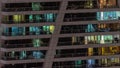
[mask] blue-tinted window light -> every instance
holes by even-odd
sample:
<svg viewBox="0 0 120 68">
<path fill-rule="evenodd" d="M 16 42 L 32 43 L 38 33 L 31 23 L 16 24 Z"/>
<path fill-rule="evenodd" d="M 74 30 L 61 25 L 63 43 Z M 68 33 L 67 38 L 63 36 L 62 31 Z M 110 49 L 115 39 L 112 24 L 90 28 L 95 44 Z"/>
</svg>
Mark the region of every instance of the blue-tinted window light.
<svg viewBox="0 0 120 68">
<path fill-rule="evenodd" d="M 41 59 L 43 55 L 44 54 L 40 51 L 33 51 L 33 57 L 36 59 Z"/>
<path fill-rule="evenodd" d="M 95 65 L 95 60 L 90 59 L 88 60 L 87 61 L 88 67 L 86 68 L 94 68 L 93 65 Z"/>
<path fill-rule="evenodd" d="M 4 32 L 4 34 L 8 36 L 9 34 L 9 28 L 5 28 L 3 32 Z"/>
<path fill-rule="evenodd" d="M 93 24 L 88 24 L 86 30 L 86 32 L 95 32 L 95 29 Z"/>
<path fill-rule="evenodd" d="M 108 12 L 97 12 L 97 20 L 114 20 L 118 19 L 118 16 L 119 18 L 120 16 L 119 16 L 118 15 L 118 11 L 112 11 Z"/>
<path fill-rule="evenodd" d="M 11 28 L 12 30 L 12 36 L 17 36 L 19 32 L 18 31 L 18 27 L 13 27 Z"/>
<path fill-rule="evenodd" d="M 29 27 L 30 34 L 34 34 L 32 35 L 36 34 L 34 35 L 39 35 L 41 30 L 40 27 L 36 27 L 32 26 L 34 27 Z"/>
<path fill-rule="evenodd" d="M 54 22 L 55 14 L 51 13 L 47 13 L 49 14 L 44 14 L 44 15 L 46 22 Z"/>
</svg>

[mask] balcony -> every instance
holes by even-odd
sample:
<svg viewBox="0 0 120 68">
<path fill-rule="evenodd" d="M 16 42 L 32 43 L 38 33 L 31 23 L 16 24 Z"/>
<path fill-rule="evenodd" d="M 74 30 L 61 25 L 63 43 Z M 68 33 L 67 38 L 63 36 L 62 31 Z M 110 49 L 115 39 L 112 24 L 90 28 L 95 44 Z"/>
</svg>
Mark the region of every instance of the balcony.
<svg viewBox="0 0 120 68">
<path fill-rule="evenodd" d="M 8 61 L 13 60 L 29 60 L 32 59 L 30 60 L 35 59 L 44 59 L 45 57 L 46 51 L 25 51 L 17 52 L 13 51 L 11 52 L 7 52 L 3 54 L 1 59 L 4 60 Z"/>
<path fill-rule="evenodd" d="M 59 38 L 57 46 L 58 45 L 59 46 L 63 46 L 76 45 L 87 45 L 92 44 L 90 45 L 95 44 L 99 44 L 97 45 L 102 44 L 107 44 L 105 45 L 109 44 L 113 44 L 120 43 L 120 38 L 116 36 L 120 36 L 118 35 L 96 35 L 94 36 L 90 36 L 78 37 L 72 36 L 74 37 L 63 37 Z"/>
<path fill-rule="evenodd" d="M 78 17 L 66 18 L 65 16 L 64 21 L 65 22 L 70 22 L 83 21 L 110 21 L 114 20 L 112 21 L 116 20 L 120 20 L 120 16 L 118 19 L 114 18 L 109 18 L 106 20 L 100 20 L 95 17 Z"/>
<path fill-rule="evenodd" d="M 87 1 L 69 1 L 67 7 L 68 10 L 72 10 L 83 9 L 103 9 L 106 8 L 104 9 L 113 8 L 118 8 L 117 0 L 108 0 L 110 1 L 104 0 L 89 0 Z"/>
<path fill-rule="evenodd" d="M 64 21 L 64 22 L 68 22 L 79 21 L 97 21 L 96 17 L 79 17 L 67 18 L 65 16 Z"/>
<path fill-rule="evenodd" d="M 5 40 L 4 43 L 1 44 L 1 48 L 23 48 L 36 47 L 48 47 L 49 45 L 49 43 L 50 39 L 48 38 L 41 38 L 37 39 L 26 39 L 12 40 Z M 16 45 L 16 43 L 17 43 L 17 44 Z"/>
<path fill-rule="evenodd" d="M 48 31 L 41 31 L 39 32 L 25 32 L 25 34 L 23 33 L 15 33 L 14 35 L 14 32 L 4 33 L 1 34 L 4 36 L 22 36 L 35 35 L 51 35 L 52 33 Z"/>
<path fill-rule="evenodd" d="M 69 33 L 67 34 L 72 33 L 88 33 L 101 32 L 119 32 L 120 30 L 120 25 L 119 27 L 120 24 L 118 23 L 111 23 L 109 24 L 95 24 L 81 25 L 68 25 L 62 26 L 60 33 L 62 34 L 66 34 Z"/>
<path fill-rule="evenodd" d="M 112 47 L 104 47 L 94 48 L 90 48 L 76 49 L 66 49 L 60 50 L 56 50 L 56 53 L 55 58 L 62 58 L 75 57 L 84 57 L 97 56 L 106 56 L 115 55 L 119 55 L 120 53 L 119 49 L 120 47 L 118 46 L 114 46 Z M 112 49 L 114 50 L 111 50 Z"/>
<path fill-rule="evenodd" d="M 80 21 L 105 21 L 118 20 L 120 19 L 119 13 L 120 11 L 105 11 L 107 12 L 103 11 L 105 12 L 93 12 L 79 13 L 66 13 L 64 17 L 64 20 L 62 21 L 67 22 Z"/>
<path fill-rule="evenodd" d="M 69 1 L 67 7 L 68 10 L 72 10 L 83 9 L 91 9 L 98 8 L 97 1 Z"/>
<path fill-rule="evenodd" d="M 31 20 L 27 19 L 23 21 L 16 21 L 12 20 L 6 21 L 2 21 L 3 24 L 21 24 L 28 23 L 26 24 L 33 23 L 51 23 L 55 22 L 55 19 L 46 19 L 48 20 L 44 19 L 38 20 L 33 19 Z"/>
<path fill-rule="evenodd" d="M 87 53 L 73 53 L 65 54 L 61 54 L 55 55 L 55 58 L 62 58 L 75 57 L 83 57 L 96 56 L 106 56 L 115 55 L 119 55 L 120 53 L 120 52 L 114 54 L 112 53 L 107 53 L 103 55 L 98 53 L 99 52 L 92 52 L 92 55 L 90 55 Z"/>
<path fill-rule="evenodd" d="M 38 26 L 24 27 L 5 27 L 3 30 L 2 35 L 5 36 L 21 36 L 34 35 L 49 35 L 53 34 L 55 28 L 54 25 L 49 25 L 51 26 L 42 26 L 36 27 Z"/>
<path fill-rule="evenodd" d="M 102 43 L 94 41 L 90 41 L 86 42 L 85 41 L 75 42 L 68 41 L 64 42 L 58 42 L 58 46 L 71 46 L 78 45 L 76 46 L 83 45 L 87 45 L 91 44 L 89 45 L 96 44 L 106 44 L 110 45 L 111 44 L 115 44 L 120 43 L 120 40 L 103 40 L 106 42 Z M 111 41 L 112 41 L 112 42 L 111 43 Z"/>
<path fill-rule="evenodd" d="M 7 12 L 17 12 L 30 11 L 41 11 L 54 10 L 59 10 L 59 7 L 57 6 L 46 6 L 44 7 L 39 10 L 32 10 L 34 9 L 30 7 L 26 7 L 16 8 L 3 8 L 2 11 Z"/>
<path fill-rule="evenodd" d="M 1 45 L 1 48 L 23 48 L 34 47 L 33 43 L 28 43 L 26 44 L 9 44 Z M 41 43 L 39 47 L 46 47 L 50 44 L 48 43 L 42 43 L 42 45 Z"/>
<path fill-rule="evenodd" d="M 59 10 L 59 7 L 60 3 L 58 2 L 31 2 L 25 3 L 27 2 L 23 3 L 19 2 L 21 3 L 4 3 L 4 8 L 3 6 L 2 11 L 7 12 L 14 12 L 27 11 L 41 11 L 54 10 Z M 14 5 L 15 5 L 15 6 L 14 7 Z"/>
<path fill-rule="evenodd" d="M 43 67 L 43 63 L 37 63 L 39 62 L 35 63 L 29 63 L 21 64 L 17 64 L 11 65 L 13 64 L 7 64 L 2 67 L 3 68 L 43 68 L 42 65 Z"/>
<path fill-rule="evenodd" d="M 119 60 L 119 58 L 105 58 L 103 59 L 94 59 L 82 60 L 70 61 L 58 62 L 54 62 L 53 64 L 53 68 L 94 68 L 98 67 L 96 68 L 103 67 L 111 67 L 115 68 L 120 66 L 120 62 L 118 61 L 119 62 L 115 61 L 116 59 Z M 106 59 L 106 64 L 105 62 Z"/>
<path fill-rule="evenodd" d="M 73 65 L 66 65 L 58 66 L 60 65 L 56 66 L 58 65 L 52 67 L 55 68 L 96 68 L 97 66 L 97 68 L 101 67 L 99 68 L 104 67 L 112 67 L 117 68 L 115 67 L 119 68 L 120 64 L 120 63 L 115 63 L 117 64 L 112 63 L 114 64 L 104 64 L 106 65 L 102 64 L 92 64 L 88 65 L 90 64 L 85 64 L 75 65 L 71 64 Z"/>
<path fill-rule="evenodd" d="M 58 14 L 52 13 L 46 13 L 44 14 L 38 14 L 24 15 L 13 15 L 3 16 L 2 19 L 2 23 L 5 24 L 18 24 L 31 23 L 43 23 L 50 22 L 48 23 L 55 22 L 57 15 Z"/>
</svg>

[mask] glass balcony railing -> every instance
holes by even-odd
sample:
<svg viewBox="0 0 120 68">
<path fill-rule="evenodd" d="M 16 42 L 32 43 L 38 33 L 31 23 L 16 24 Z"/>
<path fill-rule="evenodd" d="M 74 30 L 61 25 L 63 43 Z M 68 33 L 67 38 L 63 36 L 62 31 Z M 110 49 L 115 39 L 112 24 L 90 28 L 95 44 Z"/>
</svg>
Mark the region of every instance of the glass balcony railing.
<svg viewBox="0 0 120 68">
<path fill-rule="evenodd" d="M 23 21 L 16 21 L 12 20 L 6 21 L 2 21 L 2 23 L 7 24 L 18 24 L 31 23 L 42 23 L 51 22 L 49 23 L 54 22 L 55 22 L 56 19 L 45 19 L 37 20 L 33 19 L 31 20 L 27 19 Z"/>
<path fill-rule="evenodd" d="M 120 58 L 103 58 L 101 59 L 89 59 L 83 60 L 81 59 L 73 61 L 72 60 L 70 61 L 61 61 L 57 62 L 59 61 L 53 63 L 52 67 L 55 68 L 90 68 L 103 67 L 115 67 L 113 66 L 118 67 L 120 66 L 120 60 L 119 62 Z"/>
<path fill-rule="evenodd" d="M 77 21 L 100 21 L 113 20 L 120 20 L 120 18 L 109 18 L 105 20 L 103 19 L 104 20 L 100 19 L 99 19 L 96 17 L 74 17 L 70 18 L 64 18 L 64 22 L 68 22 Z"/>
<path fill-rule="evenodd" d="M 19 52 L 11 51 L 13 52 L 5 53 L 6 54 L 1 56 L 3 57 L 0 59 L 4 60 L 8 60 L 6 61 L 13 60 L 23 60 L 36 59 L 44 59 L 45 57 L 45 52 L 47 51 L 23 51 Z"/>
<path fill-rule="evenodd" d="M 7 44 L 1 45 L 1 48 L 21 48 L 34 47 L 46 47 L 50 44 L 48 43 L 44 43 L 40 44 L 37 46 L 36 46 L 32 43 L 28 43 L 24 44 Z"/>
<path fill-rule="evenodd" d="M 87 5 L 79 5 L 71 4 L 73 5 L 68 5 L 67 8 L 68 10 L 72 10 L 83 9 L 93 9 L 98 8 L 97 5 L 91 5 L 93 6 Z"/>
<path fill-rule="evenodd" d="M 38 31 L 34 32 L 30 32 L 18 33 L 13 32 L 5 33 L 3 31 L 2 35 L 5 36 L 22 36 L 35 35 L 49 35 L 53 34 L 49 31 L 44 31 L 36 32 Z"/>
<path fill-rule="evenodd" d="M 70 18 L 64 18 L 64 22 L 68 22 L 77 21 L 93 21 L 97 20 L 96 17 L 74 17 Z"/>
<path fill-rule="evenodd" d="M 45 6 L 43 7 L 35 10 L 31 7 L 26 7 L 14 8 L 3 8 L 2 11 L 7 12 L 14 12 L 27 11 L 40 11 L 53 10 L 59 10 L 59 6 Z"/>
<path fill-rule="evenodd" d="M 76 45 L 82 45 L 95 44 L 113 44 L 120 43 L 120 40 L 119 35 L 92 35 L 88 36 L 79 36 L 65 37 L 60 37 L 58 40 L 57 46 L 58 45 L 59 46 L 63 46 Z"/>
<path fill-rule="evenodd" d="M 120 31 L 120 28 L 116 29 L 108 28 L 102 28 L 94 29 L 94 27 L 92 31 L 92 29 L 72 29 L 72 28 L 68 30 L 61 30 L 60 34 L 61 32 L 61 34 L 74 33 L 89 33 L 102 32 L 116 32 Z"/>
<path fill-rule="evenodd" d="M 96 56 L 105 56 L 116 55 L 120 55 L 120 52 L 119 51 L 115 53 L 109 52 L 110 53 L 106 52 L 103 53 L 99 52 L 92 52 L 88 53 L 88 52 L 81 53 L 75 52 L 77 53 L 71 53 L 61 54 L 57 54 L 56 53 L 55 58 L 62 58 L 75 57 L 83 57 Z"/>
<path fill-rule="evenodd" d="M 73 64 L 67 65 L 56 65 L 52 67 L 54 68 L 90 68 L 103 67 L 109 67 L 120 66 L 120 63 L 116 63 L 108 64 L 100 64 L 94 63 L 96 64 L 81 64 L 77 65 Z"/>
<path fill-rule="evenodd" d="M 109 44 L 120 43 L 120 40 L 101 40 L 97 42 L 98 41 L 93 41 L 92 39 L 91 41 L 89 40 L 84 41 L 86 40 L 81 40 L 78 42 L 66 41 L 62 42 L 58 42 L 58 46 L 63 46 L 76 45 L 81 45 L 94 44 Z M 104 43 L 99 42 L 101 41 L 104 41 Z"/>
<path fill-rule="evenodd" d="M 33 62 L 35 63 L 32 62 L 30 63 L 25 63 L 13 64 L 5 64 L 1 67 L 4 68 L 43 68 L 43 62 Z"/>
<path fill-rule="evenodd" d="M 13 59 L 13 57 L 9 57 L 7 56 L 2 58 L 2 60 L 8 60 L 6 61 L 10 60 L 26 60 L 35 59 L 37 58 L 32 57 L 34 56 L 28 55 L 27 58 L 23 58 L 21 59 L 21 57 L 17 56 L 16 55 Z M 45 56 L 42 56 L 38 59 L 44 59 Z"/>
<path fill-rule="evenodd" d="M 68 11 L 69 10 L 73 10 L 84 9 L 104 9 L 115 8 L 119 8 L 119 6 L 106 6 L 102 7 L 102 8 L 96 5 L 92 6 L 88 5 L 89 6 L 81 5 L 71 5 L 67 6 Z"/>
<path fill-rule="evenodd" d="M 95 8 L 99 9 L 103 9 L 106 8 L 104 9 L 113 8 L 118 8 L 117 0 L 89 0 L 85 1 L 69 1 L 67 7 L 67 9 L 73 9 L 71 10 L 75 9 L 73 10 L 80 9 L 95 9 Z"/>
<path fill-rule="evenodd" d="M 100 7 L 97 5 L 78 5 L 72 4 L 74 5 L 68 5 L 67 8 L 68 10 L 72 10 L 85 9 L 105 9 L 114 8 L 118 8 L 117 4 L 116 6 L 112 5 L 114 6 L 106 6 L 108 5 Z"/>
</svg>

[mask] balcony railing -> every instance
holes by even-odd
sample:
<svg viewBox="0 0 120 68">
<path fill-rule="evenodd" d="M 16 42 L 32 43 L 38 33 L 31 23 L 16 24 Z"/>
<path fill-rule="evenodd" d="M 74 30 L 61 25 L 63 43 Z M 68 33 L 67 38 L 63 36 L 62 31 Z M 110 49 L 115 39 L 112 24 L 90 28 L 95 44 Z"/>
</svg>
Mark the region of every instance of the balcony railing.
<svg viewBox="0 0 120 68">
<path fill-rule="evenodd" d="M 78 21 L 93 21 L 97 20 L 96 17 L 73 17 L 69 18 L 65 18 L 64 21 L 65 22 Z"/>
<path fill-rule="evenodd" d="M 109 67 L 120 66 L 120 63 L 113 63 L 115 62 L 108 64 L 103 64 L 101 63 L 97 64 L 99 63 L 91 64 L 85 64 L 73 65 L 74 64 L 68 65 L 56 65 L 52 67 L 55 68 L 90 68 L 103 67 Z"/>
<path fill-rule="evenodd" d="M 22 58 L 22 59 L 19 56 L 15 56 L 15 57 L 8 57 L 8 56 L 5 57 L 5 56 L 2 58 L 2 60 L 7 60 L 8 61 L 8 60 L 29 60 L 29 59 L 36 59 L 36 58 L 34 58 L 33 56 L 27 56 L 27 58 Z M 43 56 L 40 58 L 39 59 L 44 59 L 45 56 Z M 38 58 L 37 59 L 38 59 Z"/>
<path fill-rule="evenodd" d="M 109 17 L 111 18 L 108 17 L 108 19 L 102 19 L 104 20 L 100 19 L 99 19 L 95 16 L 91 17 L 74 17 L 66 18 L 68 17 L 64 18 L 64 22 L 68 22 L 77 21 L 101 21 L 114 20 L 120 20 L 119 16 L 118 18 Z"/>
<path fill-rule="evenodd" d="M 84 53 L 73 53 L 61 54 L 57 54 L 56 53 L 55 58 L 59 58 L 72 57 L 83 57 L 87 56 L 85 57 L 94 56 L 106 56 L 115 55 L 119 55 L 120 53 L 120 52 L 113 53 L 111 52 L 107 53 L 109 52 L 100 53 L 102 52 L 98 53 L 100 52 L 92 52 L 90 53 L 86 52 Z"/>
<path fill-rule="evenodd" d="M 28 66 L 30 65 L 26 66 L 26 64 L 24 65 L 20 65 L 16 66 L 18 65 L 8 66 L 4 66 L 1 68 L 16 68 L 17 66 L 17 68 L 21 66 L 23 68 L 43 68 L 43 66 Z"/>
<path fill-rule="evenodd" d="M 3 48 L 21 48 L 34 47 L 46 47 L 50 44 L 48 43 L 43 43 L 38 45 L 40 46 L 34 46 L 34 44 L 32 43 L 27 43 L 25 44 L 5 44 L 0 46 Z"/>
<path fill-rule="evenodd" d="M 108 5 L 104 6 L 101 6 L 101 7 L 98 5 L 91 5 L 93 6 L 87 5 L 78 5 L 72 4 L 74 5 L 68 5 L 67 8 L 68 10 L 72 10 L 83 9 L 105 9 L 114 8 L 118 8 L 119 6 L 118 5 L 114 6 L 116 5 L 106 6 Z"/>
<path fill-rule="evenodd" d="M 96 29 L 92 28 L 95 30 L 90 29 L 92 30 L 85 28 L 87 29 L 73 29 L 69 27 L 71 29 L 67 30 L 61 30 L 60 34 L 61 32 L 61 34 L 74 33 L 88 33 L 101 32 L 113 32 L 120 31 L 120 28 L 113 29 L 111 28 L 94 28 Z"/>
<path fill-rule="evenodd" d="M 45 54 L 41 53 L 37 53 L 33 55 L 32 51 L 30 54 L 29 51 L 26 55 L 26 57 L 24 53 L 24 55 L 19 53 L 15 53 L 15 55 L 13 57 L 11 52 L 11 56 L 2 56 L 2 58 L 0 59 L 4 60 L 8 60 L 6 61 L 13 60 L 23 60 L 36 59 L 44 59 L 45 58 Z"/>
<path fill-rule="evenodd" d="M 12 20 L 6 21 L 2 21 L 2 23 L 7 24 L 18 24 L 31 23 L 42 23 L 51 22 L 55 22 L 56 19 L 55 18 L 53 19 L 46 19 L 34 20 L 36 19 L 29 20 L 31 19 L 26 19 L 23 21 L 16 21 Z"/>
<path fill-rule="evenodd" d="M 89 5 L 78 5 L 72 4 L 74 5 L 68 5 L 67 8 L 68 10 L 72 10 L 83 9 L 94 9 L 99 7 L 96 5 L 91 6 Z"/>
<path fill-rule="evenodd" d="M 62 46 L 73 45 L 81 45 L 94 44 L 109 44 L 120 43 L 120 39 L 117 39 L 113 40 L 104 40 L 103 39 L 104 43 L 99 42 L 102 41 L 103 40 L 98 41 L 98 42 L 96 41 L 91 41 L 93 40 L 89 41 L 88 39 L 85 43 L 85 40 L 81 40 L 78 42 L 66 41 L 62 42 L 58 42 L 58 46 Z"/>
<path fill-rule="evenodd" d="M 32 31 L 34 32 L 26 32 L 18 33 L 14 32 L 2 33 L 3 36 L 21 36 L 34 35 L 49 35 L 53 34 L 49 31 L 44 31 L 36 32 Z"/>
<path fill-rule="evenodd" d="M 3 8 L 2 11 L 9 12 L 14 12 L 27 11 L 38 11 L 51 10 L 59 10 L 59 6 L 45 6 L 38 9 L 35 9 L 30 7 L 26 7 L 16 8 Z"/>
</svg>

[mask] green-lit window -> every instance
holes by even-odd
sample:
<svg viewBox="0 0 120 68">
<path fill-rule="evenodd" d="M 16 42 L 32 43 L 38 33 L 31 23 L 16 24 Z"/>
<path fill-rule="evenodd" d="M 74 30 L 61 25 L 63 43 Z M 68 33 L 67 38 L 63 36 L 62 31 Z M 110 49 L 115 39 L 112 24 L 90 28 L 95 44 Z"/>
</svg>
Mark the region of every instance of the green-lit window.
<svg viewBox="0 0 120 68">
<path fill-rule="evenodd" d="M 32 9 L 33 11 L 37 11 L 41 10 L 42 5 L 41 7 L 40 3 L 34 2 L 36 3 L 32 3 Z"/>
<path fill-rule="evenodd" d="M 40 40 L 42 39 L 33 39 L 33 41 L 32 42 L 34 47 L 38 47 L 42 45 L 40 44 L 44 43 Z"/>
<path fill-rule="evenodd" d="M 29 15 L 29 22 L 33 22 L 34 18 L 33 20 L 33 15 Z"/>
<path fill-rule="evenodd" d="M 47 34 L 53 33 L 55 28 L 53 25 L 49 25 L 51 26 L 43 26 L 43 31 L 47 32 Z"/>
<path fill-rule="evenodd" d="M 75 61 L 75 68 L 80 66 L 82 64 L 82 60 L 79 60 Z"/>
<path fill-rule="evenodd" d="M 20 58 L 18 59 L 23 59 L 27 57 L 26 51 L 21 51 L 20 54 Z"/>
<path fill-rule="evenodd" d="M 37 22 L 41 22 L 41 18 L 42 20 L 41 15 L 35 15 L 35 21 Z"/>
</svg>

